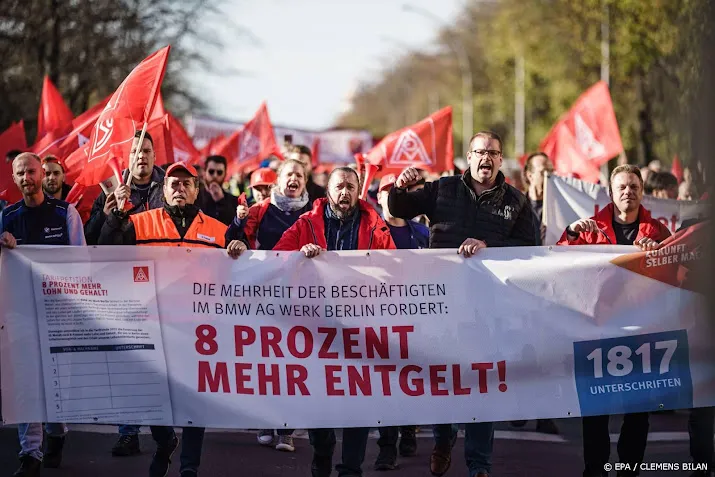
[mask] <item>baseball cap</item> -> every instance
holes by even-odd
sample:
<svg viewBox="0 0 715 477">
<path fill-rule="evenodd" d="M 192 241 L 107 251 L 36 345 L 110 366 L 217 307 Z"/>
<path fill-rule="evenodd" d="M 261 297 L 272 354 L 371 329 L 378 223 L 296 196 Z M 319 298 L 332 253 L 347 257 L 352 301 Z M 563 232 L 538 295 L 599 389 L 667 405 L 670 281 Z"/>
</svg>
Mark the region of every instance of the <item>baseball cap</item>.
<svg viewBox="0 0 715 477">
<path fill-rule="evenodd" d="M 378 192 L 380 192 L 386 189 L 390 188 L 396 183 L 397 177 L 395 174 L 388 174 L 386 175 L 381 178 L 378 188 Z"/>
<path fill-rule="evenodd" d="M 250 183 L 250 187 L 263 186 L 269 186 L 274 184 L 277 180 L 277 174 L 272 169 L 268 168 L 260 168 L 251 173 Z"/>
<path fill-rule="evenodd" d="M 59 165 L 62 169 L 63 173 L 64 172 L 66 171 L 64 162 L 62 160 L 55 156 L 51 155 L 48 155 L 43 158 L 42 157 L 41 164 L 43 165 L 49 163 L 55 163 Z"/>
<path fill-rule="evenodd" d="M 167 177 L 171 175 L 178 170 L 183 170 L 193 177 L 198 177 L 198 173 L 194 167 L 188 164 L 181 162 L 176 162 L 168 167 L 165 174 Z"/>
</svg>

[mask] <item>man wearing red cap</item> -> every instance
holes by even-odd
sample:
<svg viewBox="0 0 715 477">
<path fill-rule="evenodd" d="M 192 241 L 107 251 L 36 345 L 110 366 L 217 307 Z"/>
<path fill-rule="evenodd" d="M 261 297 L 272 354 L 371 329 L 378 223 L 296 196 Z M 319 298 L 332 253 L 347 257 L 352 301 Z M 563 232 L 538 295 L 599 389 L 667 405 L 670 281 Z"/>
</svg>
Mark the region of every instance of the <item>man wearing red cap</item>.
<svg viewBox="0 0 715 477">
<path fill-rule="evenodd" d="M 195 204 L 199 191 L 198 174 L 193 166 L 182 163 L 174 163 L 167 169 L 163 185 L 164 207 L 132 215 L 114 208 L 103 225 L 99 240 L 99 245 L 177 246 L 195 248 L 224 248 L 227 226 L 203 213 Z M 150 466 L 149 477 L 165 477 L 168 471 L 171 456 L 178 446 L 178 439 L 172 427 L 152 426 L 151 433 L 158 446 Z M 183 432 L 184 440 L 182 448 L 180 473 L 182 477 L 196 477 L 199 468 L 204 432 L 204 428 L 192 427 L 185 427 Z M 235 259 L 248 247 L 240 241 L 235 239 L 226 247 L 230 256 Z"/>
<path fill-rule="evenodd" d="M 64 164 L 56 157 L 52 155 L 48 155 L 42 159 L 42 166 L 44 173 L 42 184 L 44 192 L 48 195 L 60 200 L 65 200 L 71 188 L 71 187 L 64 182 L 65 176 Z"/>
<path fill-rule="evenodd" d="M 265 168 L 260 168 L 251 173 L 250 184 L 253 200 L 258 203 L 271 196 L 271 189 L 277 180 L 277 175 L 273 169 L 267 167 Z"/>
</svg>

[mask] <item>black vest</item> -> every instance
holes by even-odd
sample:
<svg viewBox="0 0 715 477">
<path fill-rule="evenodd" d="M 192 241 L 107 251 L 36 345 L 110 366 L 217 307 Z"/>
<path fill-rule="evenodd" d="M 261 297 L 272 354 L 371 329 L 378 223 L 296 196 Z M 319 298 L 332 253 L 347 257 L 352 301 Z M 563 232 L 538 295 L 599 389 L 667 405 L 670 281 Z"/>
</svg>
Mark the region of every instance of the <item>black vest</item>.
<svg viewBox="0 0 715 477">
<path fill-rule="evenodd" d="M 12 234 L 16 239 L 18 245 L 69 245 L 69 236 L 67 224 L 67 213 L 68 203 L 45 195 L 45 199 L 42 204 L 36 207 L 27 207 L 22 200 L 4 209 L 2 213 L 2 229 Z"/>
</svg>

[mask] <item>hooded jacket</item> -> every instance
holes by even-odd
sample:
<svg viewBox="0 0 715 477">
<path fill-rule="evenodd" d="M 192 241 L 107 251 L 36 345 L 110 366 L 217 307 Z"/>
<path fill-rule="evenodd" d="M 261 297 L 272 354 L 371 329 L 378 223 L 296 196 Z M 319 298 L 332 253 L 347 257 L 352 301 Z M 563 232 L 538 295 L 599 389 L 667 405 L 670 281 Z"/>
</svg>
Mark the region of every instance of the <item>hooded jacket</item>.
<svg viewBox="0 0 715 477">
<path fill-rule="evenodd" d="M 576 236 L 570 236 L 565 229 L 557 245 L 576 245 L 599 244 L 617 244 L 615 232 L 613 228 L 614 204 L 611 203 L 591 218 L 596 221 L 601 232 L 583 232 Z M 651 217 L 651 213 L 641 205 L 638 213 L 639 227 L 636 241 L 646 237 L 658 242 L 662 241 L 671 235 L 667 227 L 658 220 Z"/>
<path fill-rule="evenodd" d="M 324 249 L 328 249 L 325 233 L 325 209 L 328 205 L 328 198 L 324 198 L 314 201 L 312 210 L 302 215 L 292 227 L 288 229 L 273 250 L 296 251 L 305 245 L 312 243 Z M 386 224 L 376 211 L 363 200 L 359 200 L 358 205 L 360 213 L 358 231 L 357 250 L 395 249 L 396 248 Z"/>
</svg>

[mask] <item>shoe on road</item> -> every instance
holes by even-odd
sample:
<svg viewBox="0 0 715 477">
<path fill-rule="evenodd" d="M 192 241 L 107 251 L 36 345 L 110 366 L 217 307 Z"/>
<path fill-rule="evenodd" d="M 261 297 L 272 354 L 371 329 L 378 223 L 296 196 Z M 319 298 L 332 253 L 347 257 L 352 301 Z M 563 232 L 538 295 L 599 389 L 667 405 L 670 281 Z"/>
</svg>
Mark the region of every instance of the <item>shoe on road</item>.
<svg viewBox="0 0 715 477">
<path fill-rule="evenodd" d="M 397 468 L 397 454 L 396 449 L 389 447 L 381 447 L 379 453 L 377 457 L 374 465 L 374 469 L 378 471 L 384 471 L 393 470 Z"/>
<path fill-rule="evenodd" d="M 280 451 L 289 452 L 294 452 L 295 448 L 293 438 L 292 436 L 278 436 L 278 442 L 275 448 Z"/>
<path fill-rule="evenodd" d="M 259 444 L 267 446 L 272 445 L 274 437 L 274 431 L 271 429 L 264 429 L 258 431 L 257 435 L 257 439 Z"/>
<path fill-rule="evenodd" d="M 28 455 L 23 455 L 25 456 L 20 457 L 20 466 L 17 471 L 13 475 L 13 477 L 40 477 L 41 465 L 41 461 L 32 457 Z"/>
<path fill-rule="evenodd" d="M 140 454 L 141 450 L 140 451 L 139 440 L 138 435 L 121 435 L 116 443 L 112 449 L 112 456 L 130 456 Z"/>
</svg>

